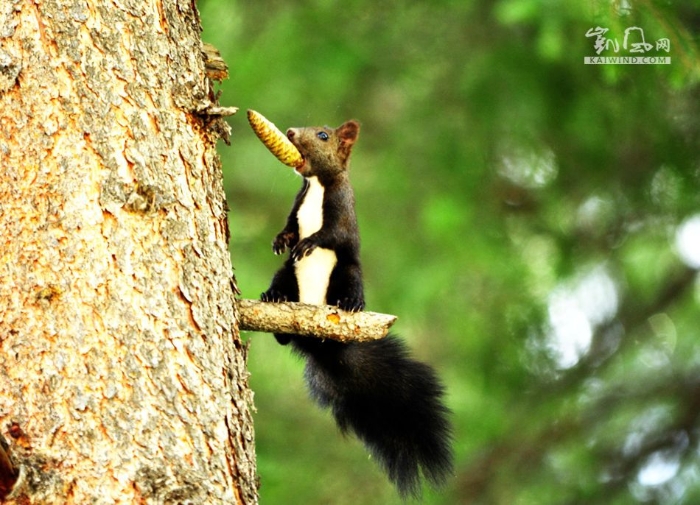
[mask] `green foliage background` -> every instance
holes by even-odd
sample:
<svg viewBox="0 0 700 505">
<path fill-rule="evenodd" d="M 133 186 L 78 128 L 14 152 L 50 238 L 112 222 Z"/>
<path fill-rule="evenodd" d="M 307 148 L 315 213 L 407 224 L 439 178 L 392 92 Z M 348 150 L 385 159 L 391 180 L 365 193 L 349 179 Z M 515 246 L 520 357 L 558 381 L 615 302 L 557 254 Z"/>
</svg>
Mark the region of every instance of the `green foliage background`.
<svg viewBox="0 0 700 505">
<path fill-rule="evenodd" d="M 664 1 L 446 0 L 435 2 L 199 0 L 205 40 L 220 49 L 230 68 L 230 79 L 222 83 L 222 104 L 243 109 L 232 121 L 233 145 L 221 148 L 231 214 L 231 252 L 243 297 L 257 298 L 282 260 L 271 253 L 271 240 L 282 227 L 300 180 L 268 153 L 249 128 L 243 111 L 256 108 L 280 127 L 332 124 L 356 117 L 363 123 L 351 170 L 362 235 L 368 309 L 400 315 L 396 329 L 419 357 L 437 367 L 446 384 L 455 424 L 456 475 L 444 491 L 425 490 L 425 504 L 700 504 L 700 284 L 696 268 L 678 252 L 685 247 L 700 252 L 698 233 L 681 243 L 678 231 L 700 213 L 700 69 L 698 55 L 700 8 L 697 2 Z M 250 335 L 250 381 L 256 396 L 256 439 L 262 504 L 399 504 L 396 494 L 356 440 L 340 436 L 329 415 L 313 406 L 303 389 L 302 364 L 268 335 Z M 626 27 L 643 27 L 647 43 L 668 37 L 671 52 L 652 50 L 649 54 L 671 56 L 672 65 L 583 65 L 584 56 L 596 55 L 588 30 L 597 26 L 610 28 L 606 36 L 622 43 Z"/>
</svg>

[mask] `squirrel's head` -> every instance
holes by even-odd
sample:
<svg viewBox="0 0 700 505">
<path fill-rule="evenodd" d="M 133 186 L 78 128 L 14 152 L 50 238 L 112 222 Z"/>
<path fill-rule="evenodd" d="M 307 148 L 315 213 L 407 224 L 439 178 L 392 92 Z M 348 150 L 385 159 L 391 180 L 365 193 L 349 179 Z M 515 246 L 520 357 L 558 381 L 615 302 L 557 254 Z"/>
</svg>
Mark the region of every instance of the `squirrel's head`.
<svg viewBox="0 0 700 505">
<path fill-rule="evenodd" d="M 304 164 L 296 169 L 298 173 L 305 177 L 325 175 L 331 176 L 347 170 L 351 150 L 359 135 L 360 125 L 356 120 L 351 120 L 334 129 L 329 127 L 315 127 L 289 128 L 286 133 L 287 137 L 297 148 L 304 159 Z"/>
</svg>

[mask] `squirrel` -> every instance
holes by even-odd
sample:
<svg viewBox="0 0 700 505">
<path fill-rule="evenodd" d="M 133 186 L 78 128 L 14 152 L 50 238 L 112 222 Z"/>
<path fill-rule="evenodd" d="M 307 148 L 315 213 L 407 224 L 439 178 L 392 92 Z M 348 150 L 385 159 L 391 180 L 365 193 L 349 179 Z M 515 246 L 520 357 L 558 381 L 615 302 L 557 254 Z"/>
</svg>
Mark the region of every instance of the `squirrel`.
<svg viewBox="0 0 700 505">
<path fill-rule="evenodd" d="M 277 341 L 284 345 L 291 343 L 295 352 L 306 359 L 305 378 L 312 398 L 323 408 L 330 408 L 341 431 L 355 433 L 386 472 L 403 498 L 420 495 L 421 474 L 435 487 L 442 485 L 453 471 L 449 411 L 443 402 L 444 388 L 432 368 L 410 357 L 406 345 L 393 334 L 377 341 L 341 343 L 337 341 L 287 334 L 274 334 Z M 286 133 L 287 137 L 301 153 L 304 161 L 296 170 L 303 178 L 303 185 L 296 197 L 285 227 L 274 239 L 271 249 L 278 255 L 290 250 L 289 257 L 273 277 L 270 287 L 261 296 L 262 301 L 273 302 L 289 301 L 320 305 L 331 304 L 348 311 L 362 311 L 365 306 L 362 274 L 359 256 L 360 244 L 353 191 L 348 174 L 349 157 L 359 134 L 360 124 L 351 119 L 337 128 L 321 127 L 290 128 Z"/>
</svg>

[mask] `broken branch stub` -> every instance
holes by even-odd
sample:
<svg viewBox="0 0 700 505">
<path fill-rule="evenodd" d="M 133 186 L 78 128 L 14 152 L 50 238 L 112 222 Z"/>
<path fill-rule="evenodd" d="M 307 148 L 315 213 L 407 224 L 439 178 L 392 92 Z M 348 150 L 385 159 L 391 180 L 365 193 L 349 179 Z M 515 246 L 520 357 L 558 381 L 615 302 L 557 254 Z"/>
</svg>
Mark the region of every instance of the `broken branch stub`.
<svg viewBox="0 0 700 505">
<path fill-rule="evenodd" d="M 325 305 L 321 306 L 292 302 L 271 303 L 254 300 L 243 299 L 238 301 L 239 329 L 245 331 L 253 331 L 310 336 L 333 339 L 343 342 L 376 340 L 384 337 L 397 319 L 397 316 L 372 312 L 346 312 L 334 306 Z"/>
</svg>

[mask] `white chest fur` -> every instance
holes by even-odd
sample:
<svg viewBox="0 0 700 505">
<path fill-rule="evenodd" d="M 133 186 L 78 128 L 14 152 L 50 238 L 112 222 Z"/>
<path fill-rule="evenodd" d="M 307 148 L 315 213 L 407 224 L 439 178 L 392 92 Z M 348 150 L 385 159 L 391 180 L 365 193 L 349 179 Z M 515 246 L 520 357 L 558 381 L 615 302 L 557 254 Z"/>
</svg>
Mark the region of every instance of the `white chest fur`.
<svg viewBox="0 0 700 505">
<path fill-rule="evenodd" d="M 337 257 L 333 250 L 321 248 L 316 248 L 311 254 L 295 263 L 295 272 L 299 289 L 299 302 L 321 305 L 326 303 L 326 294 L 331 273 L 337 262 Z M 307 179 L 309 184 L 306 193 L 297 213 L 297 219 L 299 226 L 299 236 L 300 240 L 309 236 L 321 229 L 323 222 L 323 209 L 324 189 L 315 176 Z"/>
</svg>

